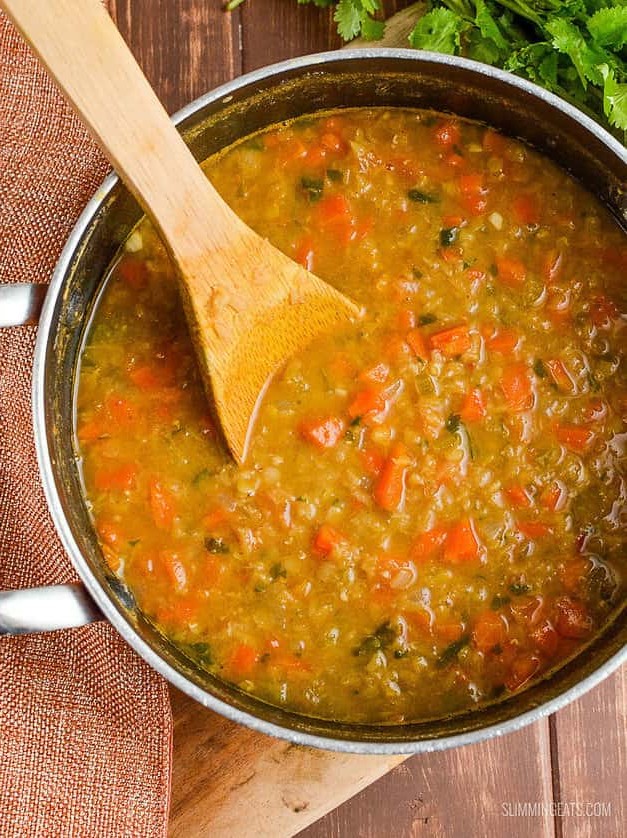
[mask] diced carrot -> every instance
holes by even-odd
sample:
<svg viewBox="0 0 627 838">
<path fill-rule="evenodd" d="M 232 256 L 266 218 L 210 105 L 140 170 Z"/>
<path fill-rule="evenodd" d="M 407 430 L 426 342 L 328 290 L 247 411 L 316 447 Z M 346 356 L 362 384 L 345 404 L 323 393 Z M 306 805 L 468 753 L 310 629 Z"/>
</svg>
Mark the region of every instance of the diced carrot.
<svg viewBox="0 0 627 838">
<path fill-rule="evenodd" d="M 337 194 L 324 197 L 316 206 L 318 218 L 326 224 L 330 224 L 343 223 L 346 219 L 351 217 L 351 211 L 349 203 L 345 196 L 341 194 Z"/>
<path fill-rule="evenodd" d="M 460 417 L 466 424 L 477 422 L 486 417 L 486 409 L 485 398 L 482 392 L 479 388 L 475 388 L 465 395 L 460 411 Z"/>
<path fill-rule="evenodd" d="M 295 261 L 309 271 L 313 271 L 315 263 L 315 253 L 313 240 L 311 236 L 305 236 L 297 243 L 294 255 Z"/>
<path fill-rule="evenodd" d="M 390 361 L 395 362 L 404 357 L 408 356 L 412 351 L 402 335 L 397 333 L 393 333 L 387 337 L 385 345 L 385 355 Z"/>
<path fill-rule="evenodd" d="M 335 378 L 353 378 L 355 374 L 355 366 L 346 353 L 338 352 L 333 356 L 328 365 L 328 372 Z"/>
<path fill-rule="evenodd" d="M 544 363 L 550 374 L 559 391 L 573 395 L 576 391 L 576 384 L 563 362 L 559 359 L 547 359 Z"/>
<path fill-rule="evenodd" d="M 472 216 L 479 216 L 485 212 L 487 205 L 487 189 L 484 184 L 483 175 L 475 173 L 461 175 L 459 179 L 459 186 L 463 205 Z"/>
<path fill-rule="evenodd" d="M 405 339 L 412 350 L 417 357 L 423 360 L 428 360 L 430 354 L 425 337 L 422 331 L 415 328 L 408 332 Z"/>
<path fill-rule="evenodd" d="M 442 147 L 447 147 L 459 144 L 461 136 L 460 128 L 458 123 L 454 121 L 445 121 L 438 124 L 435 130 L 434 135 L 435 142 Z"/>
<path fill-rule="evenodd" d="M 439 351 L 447 357 L 454 357 L 462 354 L 470 349 L 472 345 L 471 337 L 467 325 L 459 325 L 461 326 L 452 327 L 445 329 L 430 335 L 429 340 L 431 348 Z"/>
<path fill-rule="evenodd" d="M 440 248 L 439 251 L 440 258 L 447 263 L 456 262 L 460 262 L 463 258 L 463 250 L 459 247 L 455 247 L 447 246 L 449 247 Z"/>
<path fill-rule="evenodd" d="M 514 354 L 519 344 L 521 338 L 519 333 L 512 329 L 502 329 L 486 338 L 486 348 L 490 351 L 495 352 L 499 354 L 508 356 Z"/>
<path fill-rule="evenodd" d="M 508 634 L 508 628 L 503 616 L 491 610 L 486 610 L 478 615 L 475 621 L 472 633 L 472 639 L 473 643 L 478 650 L 484 653 L 495 651 L 506 642 Z"/>
<path fill-rule="evenodd" d="M 372 414 L 378 414 L 383 412 L 386 407 L 386 403 L 384 395 L 380 387 L 372 386 L 357 392 L 353 399 L 348 406 L 348 413 L 351 418 L 363 417 Z"/>
<path fill-rule="evenodd" d="M 512 202 L 512 208 L 515 219 L 519 224 L 528 225 L 538 225 L 540 218 L 540 208 L 537 196 L 529 193 L 525 193 L 515 196 Z"/>
<path fill-rule="evenodd" d="M 136 409 L 134 404 L 127 399 L 117 395 L 109 395 L 105 401 L 105 408 L 113 424 L 119 428 L 127 427 L 135 422 L 136 418 Z"/>
<path fill-rule="evenodd" d="M 170 582 L 175 592 L 180 594 L 186 591 L 188 584 L 187 574 L 185 565 L 180 556 L 177 552 L 170 550 L 165 550 L 159 552 L 159 557 L 165 569 Z"/>
<path fill-rule="evenodd" d="M 305 420 L 300 423 L 298 430 L 301 437 L 306 441 L 314 445 L 320 450 L 332 448 L 337 444 L 342 437 L 345 431 L 345 423 L 341 418 L 335 417 L 325 417 L 320 419 Z"/>
<path fill-rule="evenodd" d="M 174 521 L 175 513 L 175 500 L 173 494 L 158 480 L 152 480 L 149 487 L 150 505 L 153 520 L 156 526 L 161 529 L 171 529 Z"/>
<path fill-rule="evenodd" d="M 347 144 L 340 135 L 329 130 L 322 134 L 320 141 L 321 145 L 327 150 L 334 153 L 344 153 L 347 148 Z"/>
<path fill-rule="evenodd" d="M 561 481 L 556 480 L 544 489 L 540 496 L 540 503 L 547 509 L 553 512 L 562 510 L 565 505 L 567 497 L 567 489 Z"/>
<path fill-rule="evenodd" d="M 546 656 L 552 658 L 557 650 L 559 639 L 557 632 L 549 620 L 545 620 L 538 625 L 530 635 L 531 639 L 537 648 Z"/>
<path fill-rule="evenodd" d="M 526 267 L 519 259 L 503 256 L 496 259 L 497 275 L 499 281 L 510 288 L 519 289 L 526 279 Z"/>
<path fill-rule="evenodd" d="M 567 596 L 559 598 L 555 604 L 557 613 L 556 620 L 556 629 L 561 636 L 567 638 L 579 639 L 587 637 L 590 634 L 593 627 L 593 621 L 586 608 L 581 602 L 575 600 Z"/>
<path fill-rule="evenodd" d="M 366 383 L 383 384 L 387 379 L 391 370 L 388 365 L 382 362 L 372 367 L 369 368 L 360 373 L 358 377 L 360 381 Z"/>
<path fill-rule="evenodd" d="M 430 530 L 420 533 L 413 542 L 410 553 L 412 560 L 417 564 L 421 564 L 437 555 L 445 543 L 447 533 L 445 528 L 441 527 L 437 527 Z"/>
<path fill-rule="evenodd" d="M 479 560 L 481 553 L 481 543 L 478 536 L 473 519 L 469 517 L 460 520 L 449 529 L 444 546 L 443 559 L 446 563 L 456 564 Z"/>
<path fill-rule="evenodd" d="M 571 450 L 577 453 L 581 453 L 587 450 L 592 444 L 596 436 L 595 431 L 587 427 L 570 424 L 562 424 L 557 426 L 556 431 L 557 438 L 560 443 Z"/>
<path fill-rule="evenodd" d="M 148 391 L 157 389 L 163 385 L 162 379 L 157 370 L 154 366 L 146 365 L 133 368 L 129 373 L 129 377 L 133 383 L 142 390 Z"/>
<path fill-rule="evenodd" d="M 346 541 L 345 536 L 330 525 L 325 523 L 318 530 L 313 539 L 313 546 L 315 551 L 319 556 L 326 557 L 330 555 L 336 547 Z"/>
<path fill-rule="evenodd" d="M 389 512 L 395 511 L 401 508 L 404 502 L 407 472 L 412 460 L 411 456 L 407 448 L 401 443 L 394 443 L 389 455 L 384 464 L 378 479 L 374 487 L 374 499 L 381 508 Z"/>
<path fill-rule="evenodd" d="M 207 514 L 202 520 L 203 527 L 210 531 L 225 523 L 229 515 L 228 511 L 225 507 L 220 505 Z"/>
<path fill-rule="evenodd" d="M 108 435 L 108 423 L 102 415 L 97 415 L 80 426 L 77 433 L 78 437 L 81 442 L 92 442 Z"/>
<path fill-rule="evenodd" d="M 289 137 L 279 143 L 276 158 L 279 165 L 285 166 L 295 161 L 301 160 L 307 156 L 307 147 L 300 139 L 293 137 Z M 266 137 L 266 145 L 270 138 Z"/>
<path fill-rule="evenodd" d="M 510 608 L 517 622 L 527 626 L 536 626 L 545 614 L 545 603 L 542 596 L 516 596 L 510 604 Z"/>
<path fill-rule="evenodd" d="M 241 643 L 237 646 L 229 658 L 228 668 L 235 677 L 244 678 L 252 673 L 259 658 L 258 654 L 250 645 Z"/>
<path fill-rule="evenodd" d="M 409 626 L 416 630 L 419 636 L 423 636 L 431 633 L 432 625 L 434 621 L 433 614 L 429 611 L 422 607 L 408 609 L 404 612 L 404 616 Z"/>
<path fill-rule="evenodd" d="M 517 655 L 512 664 L 511 670 L 505 681 L 505 686 L 512 691 L 518 689 L 528 682 L 540 669 L 540 660 L 537 655 L 530 652 L 522 652 Z"/>
<path fill-rule="evenodd" d="M 118 526 L 114 522 L 109 519 L 98 519 L 96 522 L 96 529 L 101 540 L 105 543 L 112 547 L 121 544 L 124 539 L 123 538 Z"/>
<path fill-rule="evenodd" d="M 515 363 L 505 368 L 501 377 L 500 386 L 504 396 L 510 409 L 515 412 L 520 412 L 529 410 L 533 407 L 535 399 L 533 385 L 528 368 L 525 363 Z"/>
<path fill-rule="evenodd" d="M 466 168 L 466 158 L 453 148 L 443 159 L 443 163 L 450 168 L 455 169 L 460 171 Z"/>
<path fill-rule="evenodd" d="M 369 447 L 361 451 L 361 459 L 364 467 L 368 474 L 372 476 L 378 476 L 383 468 L 385 462 L 385 458 L 379 450 L 373 447 Z"/>
<path fill-rule="evenodd" d="M 111 469 L 107 469 L 96 472 L 94 479 L 94 484 L 97 490 L 102 491 L 127 491 L 133 488 L 138 472 L 138 468 L 136 464 L 129 463 L 121 465 Z"/>
<path fill-rule="evenodd" d="M 524 487 L 515 483 L 505 488 L 504 492 L 510 503 L 514 508 L 530 508 L 532 505 L 532 501 L 530 496 Z"/>
<path fill-rule="evenodd" d="M 411 309 L 403 308 L 399 311 L 396 319 L 399 330 L 404 331 L 402 332 L 415 328 L 416 324 L 416 313 Z"/>
<path fill-rule="evenodd" d="M 568 593 L 577 594 L 586 580 L 593 564 L 589 557 L 579 556 L 566 561 L 560 568 L 559 575 L 563 586 Z"/>
<path fill-rule="evenodd" d="M 148 280 L 148 270 L 146 262 L 135 256 L 125 256 L 119 262 L 116 267 L 116 271 L 129 286 L 137 291 L 146 287 Z"/>
<path fill-rule="evenodd" d="M 608 404 L 601 399 L 597 398 L 593 398 L 583 407 L 582 417 L 585 422 L 595 423 L 596 422 L 600 422 L 605 419 L 608 413 Z"/>
<path fill-rule="evenodd" d="M 611 328 L 614 321 L 620 317 L 620 312 L 615 303 L 606 296 L 600 295 L 595 298 L 590 306 L 590 316 L 593 324 L 596 328 L 606 330 Z"/>
<path fill-rule="evenodd" d="M 538 540 L 552 533 L 551 527 L 543 521 L 518 521 L 516 525 L 519 532 L 529 540 Z"/>
<path fill-rule="evenodd" d="M 456 227 L 459 228 L 465 223 L 465 218 L 461 215 L 446 215 L 442 217 L 442 221 L 441 225 L 443 229 L 448 229 Z"/>
</svg>

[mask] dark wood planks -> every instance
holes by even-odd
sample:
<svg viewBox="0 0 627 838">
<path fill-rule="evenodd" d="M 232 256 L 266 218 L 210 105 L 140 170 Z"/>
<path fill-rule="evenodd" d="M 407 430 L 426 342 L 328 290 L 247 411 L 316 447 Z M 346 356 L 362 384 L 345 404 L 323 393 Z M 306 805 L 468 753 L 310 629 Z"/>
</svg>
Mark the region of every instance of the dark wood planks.
<svg viewBox="0 0 627 838">
<path fill-rule="evenodd" d="M 346 838 L 351 835 L 366 838 L 458 838 L 465 836 L 481 836 L 485 838 L 538 838 L 553 838 L 554 824 L 550 808 L 552 798 L 550 749 L 547 721 L 542 721 L 512 735 L 455 750 L 415 756 L 339 808 L 299 834 L 299 838 Z M 544 815 L 531 819 L 509 817 L 509 804 L 518 801 L 530 801 L 544 804 Z"/>
<path fill-rule="evenodd" d="M 219 84 L 240 74 L 242 70 L 239 40 L 240 14 L 225 14 L 220 0 L 109 0 L 110 11 L 119 28 L 167 110 L 171 113 Z"/>
<path fill-rule="evenodd" d="M 570 804 L 599 805 L 599 809 L 580 815 L 574 813 L 569 805 L 564 807 L 564 814 L 556 816 L 559 828 L 558 838 L 594 838 L 598 836 L 619 836 L 627 833 L 627 672 L 624 668 L 580 699 L 564 708 L 551 719 L 559 767 L 559 803 Z"/>
</svg>

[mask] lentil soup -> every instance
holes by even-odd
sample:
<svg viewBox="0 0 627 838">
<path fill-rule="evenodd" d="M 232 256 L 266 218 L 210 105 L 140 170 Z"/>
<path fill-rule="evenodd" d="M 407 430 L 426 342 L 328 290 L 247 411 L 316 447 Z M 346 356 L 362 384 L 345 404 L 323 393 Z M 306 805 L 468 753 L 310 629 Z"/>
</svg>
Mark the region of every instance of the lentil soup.
<svg viewBox="0 0 627 838">
<path fill-rule="evenodd" d="M 206 172 L 229 204 L 258 232 L 362 305 L 365 315 L 354 327 L 323 338 L 290 362 L 271 384 L 259 412 L 248 461 L 238 468 L 225 452 L 208 412 L 168 258 L 146 220 L 132 233 L 108 277 L 89 327 L 79 371 L 76 432 L 88 502 L 107 564 L 129 586 L 145 616 L 208 671 L 272 703 L 311 715 L 353 722 L 399 723 L 448 715 L 520 690 L 577 652 L 619 606 L 624 592 L 626 496 L 626 239 L 604 208 L 557 167 L 522 144 L 472 122 L 428 112 L 393 109 L 352 109 L 302 118 L 249 137 L 206 162 Z"/>
</svg>

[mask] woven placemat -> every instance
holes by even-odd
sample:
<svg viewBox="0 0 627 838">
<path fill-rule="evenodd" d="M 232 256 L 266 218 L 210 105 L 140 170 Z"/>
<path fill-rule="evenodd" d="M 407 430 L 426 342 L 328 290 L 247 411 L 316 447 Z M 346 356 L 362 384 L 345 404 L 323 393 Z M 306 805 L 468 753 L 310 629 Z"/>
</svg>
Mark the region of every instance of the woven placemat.
<svg viewBox="0 0 627 838">
<path fill-rule="evenodd" d="M 170 780 L 172 725 L 167 686 L 125 643 L 107 623 L 99 623 L 79 629 L 24 637 L 0 638 L 0 835 L 4 838 L 15 836 L 157 836 L 166 834 Z M 107 163 L 4 15 L 0 11 L 0 283 L 48 282 L 63 244 L 84 205 L 108 169 Z M 0 590 L 74 581 L 77 577 L 55 533 L 44 498 L 36 464 L 31 417 L 31 378 L 35 328 L 25 327 L 0 331 Z"/>
</svg>

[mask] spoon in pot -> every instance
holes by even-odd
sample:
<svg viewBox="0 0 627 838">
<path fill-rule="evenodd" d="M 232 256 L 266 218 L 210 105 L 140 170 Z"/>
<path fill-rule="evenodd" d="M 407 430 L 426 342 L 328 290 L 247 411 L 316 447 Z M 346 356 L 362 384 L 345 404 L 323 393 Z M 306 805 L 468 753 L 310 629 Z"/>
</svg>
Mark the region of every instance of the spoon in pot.
<svg viewBox="0 0 627 838">
<path fill-rule="evenodd" d="M 257 405 L 270 379 L 284 363 L 316 337 L 358 317 L 358 309 L 350 300 L 283 254 L 239 219 L 208 181 L 165 112 L 108 14 L 97 0 L 0 0 L 1 5 L 43 62 L 124 181 L 155 224 L 178 270 L 180 292 L 206 389 L 220 421 L 227 445 L 238 462 L 245 460 Z"/>
</svg>

